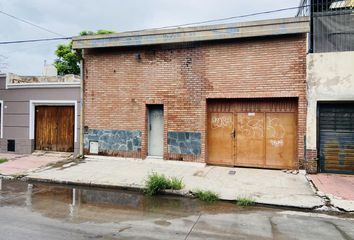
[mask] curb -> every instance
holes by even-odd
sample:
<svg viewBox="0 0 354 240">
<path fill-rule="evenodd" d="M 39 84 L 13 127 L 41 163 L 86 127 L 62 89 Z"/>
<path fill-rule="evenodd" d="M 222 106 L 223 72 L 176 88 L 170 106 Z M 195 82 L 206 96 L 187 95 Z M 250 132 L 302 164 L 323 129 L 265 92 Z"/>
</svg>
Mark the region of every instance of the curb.
<svg viewBox="0 0 354 240">
<path fill-rule="evenodd" d="M 46 179 L 42 179 L 27 177 L 23 177 L 18 180 L 34 183 L 55 184 L 69 185 L 74 186 L 101 188 L 104 189 L 121 190 L 137 192 L 143 193 L 144 187 L 142 186 L 126 186 L 110 185 L 106 184 L 88 183 L 83 182 L 65 181 Z M 175 190 L 168 189 L 160 191 L 160 194 L 167 195 L 176 196 L 180 196 L 194 198 L 192 194 L 188 191 L 184 190 Z"/>
<path fill-rule="evenodd" d="M 64 181 L 60 180 L 42 179 L 27 177 L 23 177 L 19 180 L 33 183 L 54 184 L 58 184 L 75 186 L 80 187 L 90 187 L 106 189 L 119 190 L 129 191 L 143 193 L 144 186 L 139 185 L 123 186 L 103 184 L 99 184 L 90 182 L 84 182 Z M 312 207 L 294 206 L 275 204 L 264 203 L 255 201 L 255 206 L 261 206 L 271 208 L 279 208 L 293 210 L 309 211 L 313 211 L 324 206 L 325 205 L 314 206 Z M 159 194 L 163 195 L 190 198 L 195 198 L 191 191 L 185 190 L 174 190 L 168 189 L 166 190 L 162 190 Z M 219 199 L 219 201 L 236 203 L 237 200 Z"/>
</svg>

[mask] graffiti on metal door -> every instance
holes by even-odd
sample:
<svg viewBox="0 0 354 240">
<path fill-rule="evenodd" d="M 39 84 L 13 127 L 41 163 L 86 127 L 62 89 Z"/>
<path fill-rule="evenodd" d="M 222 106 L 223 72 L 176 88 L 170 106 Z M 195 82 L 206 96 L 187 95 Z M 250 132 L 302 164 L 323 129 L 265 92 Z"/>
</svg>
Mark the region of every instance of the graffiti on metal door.
<svg viewBox="0 0 354 240">
<path fill-rule="evenodd" d="M 263 119 L 257 119 L 246 117 L 245 118 L 241 118 L 239 121 L 239 127 L 238 131 L 240 135 L 247 137 L 253 137 L 251 138 L 259 137 L 263 137 L 264 135 L 264 123 Z"/>
<path fill-rule="evenodd" d="M 211 125 L 213 129 L 218 128 L 225 128 L 229 127 L 233 125 L 233 121 L 232 116 L 213 116 L 211 120 Z"/>
</svg>

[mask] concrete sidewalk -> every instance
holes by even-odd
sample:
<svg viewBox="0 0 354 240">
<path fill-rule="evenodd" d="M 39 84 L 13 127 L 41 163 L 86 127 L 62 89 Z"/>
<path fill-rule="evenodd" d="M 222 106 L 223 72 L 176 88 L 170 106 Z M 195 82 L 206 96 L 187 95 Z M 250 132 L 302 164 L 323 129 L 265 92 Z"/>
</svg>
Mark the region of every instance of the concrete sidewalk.
<svg viewBox="0 0 354 240">
<path fill-rule="evenodd" d="M 354 175 L 325 174 L 321 173 L 321 174 L 312 175 L 308 175 L 309 180 L 313 183 L 317 190 L 317 194 L 321 196 L 326 196 L 330 201 L 333 206 L 348 211 L 354 211 Z"/>
<path fill-rule="evenodd" d="M 4 163 L 0 164 L 0 175 L 7 176 L 24 175 L 41 167 L 47 166 L 49 164 L 53 164 L 57 162 L 62 161 L 70 157 L 70 154 L 64 153 L 46 152 L 38 151 L 32 154 L 26 154 L 22 155 L 20 154 L 16 154 L 0 153 L 0 159 L 7 159 L 8 161 Z"/>
<path fill-rule="evenodd" d="M 100 186 L 143 188 L 147 176 L 153 172 L 165 174 L 167 176 L 182 178 L 185 185 L 184 192 L 192 191 L 197 189 L 206 190 L 210 190 L 220 194 L 220 198 L 224 200 L 234 200 L 241 197 L 253 198 L 257 203 L 304 208 L 314 208 L 324 205 L 323 199 L 317 196 L 312 189 L 304 174 L 302 173 L 296 175 L 290 174 L 277 170 L 268 170 L 244 168 L 235 168 L 212 166 L 205 166 L 205 164 L 170 161 L 151 159 L 147 160 L 103 157 L 89 157 L 79 164 L 68 164 L 58 168 L 47 168 L 31 173 L 27 177 L 28 179 L 51 182 L 64 183 L 89 184 Z"/>
</svg>

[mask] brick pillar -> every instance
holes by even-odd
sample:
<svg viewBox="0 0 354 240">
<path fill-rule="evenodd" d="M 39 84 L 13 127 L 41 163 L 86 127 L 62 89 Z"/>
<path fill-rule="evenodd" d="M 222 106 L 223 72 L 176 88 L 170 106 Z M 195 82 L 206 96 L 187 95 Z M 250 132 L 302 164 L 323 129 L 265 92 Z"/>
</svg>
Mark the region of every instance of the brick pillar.
<svg viewBox="0 0 354 240">
<path fill-rule="evenodd" d="M 310 174 L 314 174 L 318 172 L 318 167 L 317 150 L 315 149 L 306 149 L 306 160 L 304 164 L 305 170 L 306 168 L 306 172 Z"/>
</svg>

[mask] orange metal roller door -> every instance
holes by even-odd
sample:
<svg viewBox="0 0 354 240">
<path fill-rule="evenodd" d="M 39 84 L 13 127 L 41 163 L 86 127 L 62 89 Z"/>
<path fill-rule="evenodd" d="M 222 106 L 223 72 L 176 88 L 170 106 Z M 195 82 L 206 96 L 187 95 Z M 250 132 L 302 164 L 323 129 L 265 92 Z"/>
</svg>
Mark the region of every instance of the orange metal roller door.
<svg viewBox="0 0 354 240">
<path fill-rule="evenodd" d="M 292 168 L 296 165 L 297 151 L 297 101 L 294 99 L 279 99 L 275 100 L 263 99 L 243 99 L 241 100 L 216 100 L 208 103 L 208 163 L 224 165 L 257 167 L 272 168 Z"/>
</svg>

